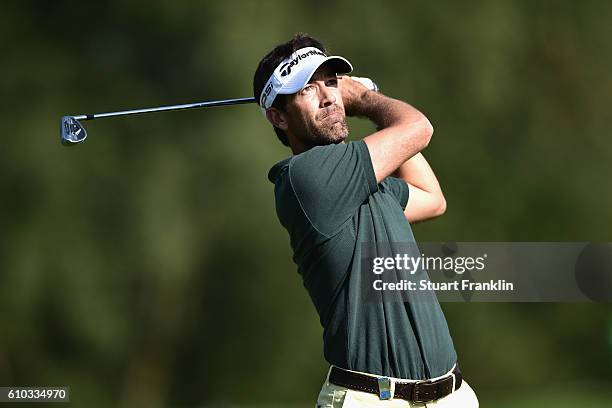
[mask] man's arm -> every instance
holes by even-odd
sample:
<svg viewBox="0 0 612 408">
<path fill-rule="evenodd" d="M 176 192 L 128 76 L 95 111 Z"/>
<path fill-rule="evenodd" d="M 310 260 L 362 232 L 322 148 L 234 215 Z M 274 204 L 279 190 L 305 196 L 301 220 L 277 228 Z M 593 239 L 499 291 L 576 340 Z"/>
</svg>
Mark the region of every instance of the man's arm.
<svg viewBox="0 0 612 408">
<path fill-rule="evenodd" d="M 341 77 L 339 83 L 347 116 L 359 116 L 369 118 L 379 130 L 363 139 L 368 148 L 377 182 L 380 182 L 397 170 L 404 163 L 427 146 L 433 133 L 433 129 L 428 119 L 418 110 L 406 103 L 369 90 L 359 82 L 347 77 Z"/>
<path fill-rule="evenodd" d="M 394 172 L 393 176 L 401 179 L 409 185 L 409 198 L 404 213 L 409 222 L 413 223 L 437 217 L 443 214 L 446 209 L 446 202 L 438 181 L 433 171 L 422 154 L 418 153 L 404 163 Z"/>
</svg>

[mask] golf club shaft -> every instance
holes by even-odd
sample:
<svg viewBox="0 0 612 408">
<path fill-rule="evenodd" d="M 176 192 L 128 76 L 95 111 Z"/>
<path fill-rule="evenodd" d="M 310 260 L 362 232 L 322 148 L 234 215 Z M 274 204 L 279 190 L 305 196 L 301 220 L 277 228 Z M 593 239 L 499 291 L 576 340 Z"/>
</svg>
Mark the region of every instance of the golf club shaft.
<svg viewBox="0 0 612 408">
<path fill-rule="evenodd" d="M 156 112 L 165 111 L 169 111 L 191 109 L 209 107 L 221 106 L 239 104 L 254 103 L 255 99 L 252 97 L 248 98 L 244 98 L 209 101 L 189 104 L 165 106 L 152 108 L 139 109 L 123 111 L 102 113 L 77 115 L 72 117 L 78 120 L 91 120 L 99 118 L 131 115 Z"/>
</svg>

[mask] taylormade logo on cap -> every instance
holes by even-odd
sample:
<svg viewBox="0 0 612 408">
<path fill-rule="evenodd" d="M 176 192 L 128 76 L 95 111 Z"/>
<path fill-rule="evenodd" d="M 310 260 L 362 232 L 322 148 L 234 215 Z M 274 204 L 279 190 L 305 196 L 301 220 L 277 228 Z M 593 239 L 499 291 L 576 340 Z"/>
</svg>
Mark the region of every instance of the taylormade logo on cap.
<svg viewBox="0 0 612 408">
<path fill-rule="evenodd" d="M 296 51 L 278 65 L 272 74 L 264 87 L 260 96 L 259 104 L 264 115 L 266 110 L 271 107 L 275 99 L 278 94 L 292 94 L 297 92 L 306 85 L 315 71 L 324 63 L 328 61 L 333 60 L 338 63 L 338 68 L 337 73 L 348 73 L 352 71 L 352 65 L 345 59 L 338 56 L 328 56 L 316 47 L 306 47 Z"/>
<path fill-rule="evenodd" d="M 308 56 L 315 55 L 320 55 L 324 57 L 327 57 L 325 53 L 324 53 L 316 48 L 312 50 L 302 54 L 298 55 L 289 62 L 286 62 L 280 65 L 281 75 L 283 77 L 291 73 L 291 68 L 299 63 L 303 59 L 307 58 Z"/>
</svg>

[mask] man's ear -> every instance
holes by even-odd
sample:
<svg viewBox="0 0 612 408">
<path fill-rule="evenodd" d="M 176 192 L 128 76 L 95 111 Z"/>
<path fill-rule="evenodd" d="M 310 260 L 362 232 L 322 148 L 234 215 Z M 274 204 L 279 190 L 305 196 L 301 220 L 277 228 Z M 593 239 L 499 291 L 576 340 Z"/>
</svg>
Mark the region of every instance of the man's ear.
<svg viewBox="0 0 612 408">
<path fill-rule="evenodd" d="M 287 114 L 274 107 L 266 109 L 266 116 L 269 122 L 273 124 L 276 127 L 284 131 L 288 130 Z"/>
</svg>

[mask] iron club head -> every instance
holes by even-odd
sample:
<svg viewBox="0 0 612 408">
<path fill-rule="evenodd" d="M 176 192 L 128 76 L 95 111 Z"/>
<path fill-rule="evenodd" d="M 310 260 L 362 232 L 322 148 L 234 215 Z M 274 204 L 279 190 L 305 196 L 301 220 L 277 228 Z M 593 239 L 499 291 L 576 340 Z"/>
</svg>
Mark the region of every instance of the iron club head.
<svg viewBox="0 0 612 408">
<path fill-rule="evenodd" d="M 78 120 L 71 116 L 63 116 L 60 121 L 60 133 L 61 141 L 62 145 L 67 146 L 72 146 L 82 142 L 86 139 L 87 133 L 85 129 Z"/>
</svg>

